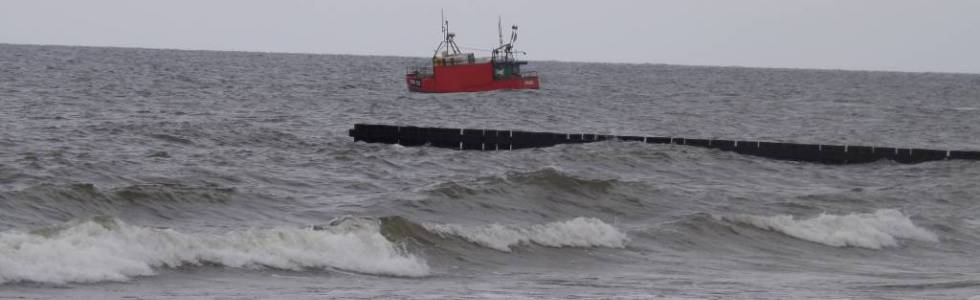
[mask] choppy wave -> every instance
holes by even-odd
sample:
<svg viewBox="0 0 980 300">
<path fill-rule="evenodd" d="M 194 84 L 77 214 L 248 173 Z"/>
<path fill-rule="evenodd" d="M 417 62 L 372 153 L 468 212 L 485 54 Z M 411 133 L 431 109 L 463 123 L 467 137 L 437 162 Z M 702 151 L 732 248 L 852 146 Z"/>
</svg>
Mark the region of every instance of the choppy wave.
<svg viewBox="0 0 980 300">
<path fill-rule="evenodd" d="M 826 245 L 838 247 L 859 247 L 873 249 L 881 249 L 885 247 L 895 247 L 899 245 L 898 239 L 905 239 L 929 242 L 939 242 L 937 235 L 925 229 L 915 225 L 910 218 L 898 210 L 892 209 L 881 209 L 871 213 L 855 213 L 844 215 L 823 214 L 809 219 L 798 219 L 792 215 L 762 216 L 744 215 L 722 218 L 733 222 L 751 225 L 762 229 L 780 232 L 793 237 Z"/>
<path fill-rule="evenodd" d="M 524 186 L 548 188 L 557 191 L 567 191 L 588 194 L 598 194 L 607 193 L 619 182 L 615 180 L 591 179 L 570 174 L 552 167 L 547 167 L 536 170 L 519 172 L 510 172 L 502 176 L 492 176 L 479 178 L 470 182 L 452 182 L 442 183 L 428 188 L 428 193 L 445 195 L 454 198 L 459 198 L 469 195 L 488 193 L 495 193 L 505 191 L 510 187 L 519 186 Z"/>
<path fill-rule="evenodd" d="M 215 145 L 226 146 L 254 146 L 258 145 L 272 147 L 300 147 L 309 146 L 310 143 L 297 136 L 287 132 L 260 125 L 255 122 L 237 120 L 235 121 L 211 121 L 204 124 L 198 123 L 167 121 L 144 124 L 134 124 L 123 122 L 106 122 L 85 127 L 87 130 L 99 133 L 106 133 L 115 135 L 128 134 L 143 136 L 172 145 L 187 146 L 211 146 Z"/>
<path fill-rule="evenodd" d="M 422 226 L 428 230 L 442 236 L 456 236 L 486 247 L 505 252 L 511 252 L 513 246 L 535 244 L 551 247 L 601 247 L 624 248 L 629 239 L 626 235 L 615 227 L 595 218 L 579 217 L 570 220 L 541 224 L 537 224 L 523 227 L 518 226 L 495 224 L 483 226 L 470 226 L 451 224 L 422 223 Z"/>
<path fill-rule="evenodd" d="M 81 183 L 61 185 L 43 184 L 16 191 L 8 191 L 0 192 L 0 230 L 38 224 L 50 224 L 51 221 L 66 222 L 70 220 L 102 215 L 116 215 L 122 210 L 130 209 L 144 211 L 164 219 L 184 214 L 204 211 L 199 208 L 195 210 L 186 210 L 187 206 L 197 205 L 217 208 L 237 200 L 251 199 L 248 193 L 240 193 L 233 188 L 214 186 L 193 186 L 174 184 L 139 184 L 112 188 L 98 187 L 92 184 Z"/>
<path fill-rule="evenodd" d="M 92 184 L 80 183 L 78 184 L 56 185 L 43 184 L 31 187 L 23 190 L 10 192 L 0 192 L 0 198 L 12 203 L 28 203 L 32 206 L 36 206 L 41 203 L 55 207 L 63 206 L 74 203 L 91 206 L 107 205 L 113 203 L 153 202 L 186 203 L 227 203 L 236 192 L 235 189 L 213 186 L 189 186 L 174 184 L 143 184 L 131 185 L 115 188 L 99 188 Z"/>
<path fill-rule="evenodd" d="M 25 281 L 49 283 L 123 281 L 135 276 L 154 275 L 154 268 L 209 264 L 238 268 L 271 268 L 293 270 L 312 268 L 331 268 L 372 274 L 415 277 L 429 275 L 429 267 L 425 261 L 386 239 L 380 232 L 380 224 L 377 220 L 363 219 L 350 220 L 329 226 L 313 228 L 289 228 L 255 229 L 217 233 L 192 233 L 131 225 L 112 218 L 95 218 L 33 232 L 15 231 L 0 232 L 0 283 Z"/>
<path fill-rule="evenodd" d="M 400 203 L 411 208 L 447 214 L 455 214 L 473 212 L 487 213 L 499 216 L 504 223 L 512 218 L 526 216 L 534 218 L 539 217 L 555 220 L 585 216 L 612 218 L 641 214 L 647 211 L 649 202 L 644 201 L 650 194 L 652 189 L 639 183 L 619 179 L 614 176 L 593 176 L 564 171 L 553 167 L 543 167 L 537 169 L 518 171 L 511 171 L 498 175 L 486 176 L 465 180 L 451 180 L 429 185 L 419 191 L 425 195 L 418 201 L 405 201 Z M 488 222 L 500 222 L 495 219 L 483 219 Z"/>
</svg>

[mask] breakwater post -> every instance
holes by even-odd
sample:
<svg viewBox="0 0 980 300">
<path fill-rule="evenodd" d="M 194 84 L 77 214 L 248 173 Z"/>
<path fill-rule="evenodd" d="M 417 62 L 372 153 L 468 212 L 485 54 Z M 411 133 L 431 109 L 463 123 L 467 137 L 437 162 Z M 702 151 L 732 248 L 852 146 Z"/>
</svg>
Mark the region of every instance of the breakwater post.
<svg viewBox="0 0 980 300">
<path fill-rule="evenodd" d="M 463 150 L 478 150 L 489 151 L 547 147 L 563 144 L 585 143 L 609 140 L 631 141 L 656 144 L 673 144 L 707 148 L 775 159 L 831 164 L 844 164 L 865 163 L 885 159 L 903 163 L 919 163 L 929 161 L 956 159 L 971 160 L 980 160 L 980 151 L 963 151 L 843 145 L 800 144 L 792 143 L 712 139 L 696 139 L 673 137 L 620 136 L 574 133 L 531 132 L 527 131 L 401 126 L 369 124 L 355 124 L 354 128 L 349 131 L 349 135 L 357 141 L 372 143 L 398 144 L 404 146 L 427 146 Z"/>
</svg>

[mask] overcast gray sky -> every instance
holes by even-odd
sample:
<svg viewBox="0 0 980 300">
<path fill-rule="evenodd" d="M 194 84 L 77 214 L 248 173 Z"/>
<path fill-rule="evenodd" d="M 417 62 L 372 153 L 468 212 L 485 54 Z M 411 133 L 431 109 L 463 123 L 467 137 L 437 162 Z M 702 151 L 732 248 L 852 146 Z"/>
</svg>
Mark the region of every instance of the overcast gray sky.
<svg viewBox="0 0 980 300">
<path fill-rule="evenodd" d="M 980 73 L 980 1 L 966 0 L 619 0 L 592 1 L 510 0 L 489 1 L 269 0 L 0 0 L 0 43 L 47 44 L 318 53 L 429 56 L 440 39 L 439 12 L 444 9 L 460 45 L 476 48 L 492 48 L 496 43 L 496 16 L 502 16 L 505 24 L 517 23 L 520 27 L 519 48 L 527 51 L 530 60 L 552 60 L 839 69 L 955 72 Z"/>
</svg>

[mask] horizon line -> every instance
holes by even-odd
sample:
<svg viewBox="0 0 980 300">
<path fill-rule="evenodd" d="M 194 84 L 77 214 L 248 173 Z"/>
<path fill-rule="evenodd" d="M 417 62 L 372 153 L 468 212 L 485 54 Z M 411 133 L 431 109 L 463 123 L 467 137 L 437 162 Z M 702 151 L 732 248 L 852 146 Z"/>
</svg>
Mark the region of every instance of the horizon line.
<svg viewBox="0 0 980 300">
<path fill-rule="evenodd" d="M 770 66 L 724 65 L 683 64 L 659 62 L 639 62 L 605 61 L 547 59 L 529 60 L 529 61 L 567 63 L 598 64 L 633 65 L 637 66 L 648 65 L 655 65 L 708 68 L 712 67 L 719 68 L 764 69 L 776 70 L 823 71 L 862 72 L 918 74 L 972 75 L 977 76 L 980 72 L 934 71 L 918 71 L 883 69 L 852 69 L 832 67 L 804 67 Z M 0 42 L 0 45 L 23 46 L 58 47 L 102 48 L 144 50 L 169 51 L 208 52 L 221 52 L 267 54 L 306 55 L 347 56 L 384 57 L 401 58 L 415 58 L 424 59 L 428 57 L 418 56 L 387 54 L 327 53 L 308 52 L 296 51 L 266 50 L 217 49 L 179 48 L 161 48 L 145 46 L 99 45 L 74 45 L 53 43 L 49 44 L 37 43 L 20 43 Z"/>
</svg>

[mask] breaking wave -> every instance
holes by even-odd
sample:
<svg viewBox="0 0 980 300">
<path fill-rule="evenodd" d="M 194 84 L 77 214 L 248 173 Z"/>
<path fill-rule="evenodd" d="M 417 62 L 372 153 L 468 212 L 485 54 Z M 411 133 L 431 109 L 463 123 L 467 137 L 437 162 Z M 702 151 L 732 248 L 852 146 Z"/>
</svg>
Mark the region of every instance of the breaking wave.
<svg viewBox="0 0 980 300">
<path fill-rule="evenodd" d="M 507 225 L 495 224 L 483 226 L 471 226 L 448 224 L 422 223 L 422 226 L 427 230 L 444 237 L 451 236 L 461 237 L 471 242 L 493 249 L 505 252 L 511 252 L 513 246 L 534 244 L 551 247 L 599 247 L 624 248 L 629 238 L 615 227 L 595 218 L 579 217 L 570 220 L 541 224 L 537 224 L 524 227 Z"/>
<path fill-rule="evenodd" d="M 871 213 L 858 213 L 843 215 L 824 214 L 808 219 L 797 219 L 792 215 L 764 216 L 743 215 L 721 218 L 728 221 L 754 226 L 763 229 L 779 232 L 800 239 L 836 247 L 858 247 L 872 249 L 881 249 L 885 247 L 895 247 L 899 245 L 898 239 L 905 239 L 929 242 L 939 242 L 938 237 L 933 233 L 914 224 L 911 219 L 898 210 L 892 209 L 881 209 Z"/>
<path fill-rule="evenodd" d="M 127 224 L 113 218 L 94 218 L 32 232 L 16 231 L 0 232 L 0 283 L 27 281 L 49 283 L 123 281 L 135 276 L 149 276 L 155 273 L 155 268 L 210 264 L 236 268 L 272 268 L 290 270 L 313 268 L 335 269 L 381 275 L 415 277 L 429 275 L 429 267 L 424 260 L 411 254 L 381 235 L 379 221 L 369 219 L 352 219 L 325 226 L 298 228 L 257 229 L 219 233 L 188 233 L 170 229 L 151 228 Z"/>
</svg>

